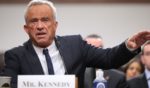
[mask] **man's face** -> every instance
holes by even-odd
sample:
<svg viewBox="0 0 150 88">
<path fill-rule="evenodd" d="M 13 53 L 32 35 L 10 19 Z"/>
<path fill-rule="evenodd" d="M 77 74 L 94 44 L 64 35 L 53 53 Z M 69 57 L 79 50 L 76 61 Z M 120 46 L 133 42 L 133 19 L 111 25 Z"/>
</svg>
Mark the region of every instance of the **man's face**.
<svg viewBox="0 0 150 88">
<path fill-rule="evenodd" d="M 96 47 L 101 48 L 103 47 L 103 43 L 102 39 L 98 38 L 89 38 L 85 39 L 89 45 L 90 43 L 91 45 Z"/>
<path fill-rule="evenodd" d="M 142 62 L 149 71 L 150 69 L 150 44 L 146 44 L 148 45 L 145 45 L 143 52 L 142 59 L 141 57 L 142 61 Z"/>
<path fill-rule="evenodd" d="M 44 48 L 48 46 L 52 43 L 53 39 L 54 39 L 57 26 L 57 23 L 54 17 L 54 13 L 52 9 L 53 8 L 51 8 L 47 5 L 33 5 L 35 6 L 31 6 L 27 12 L 26 21 L 26 25 L 24 25 L 24 28 L 27 33 L 34 44 L 37 46 Z"/>
</svg>

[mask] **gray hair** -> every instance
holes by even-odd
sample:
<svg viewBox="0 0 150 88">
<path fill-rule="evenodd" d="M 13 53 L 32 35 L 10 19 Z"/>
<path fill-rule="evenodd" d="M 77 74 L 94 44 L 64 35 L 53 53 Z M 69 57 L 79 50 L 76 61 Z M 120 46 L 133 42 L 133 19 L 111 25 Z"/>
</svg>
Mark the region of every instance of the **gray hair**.
<svg viewBox="0 0 150 88">
<path fill-rule="evenodd" d="M 99 35 L 95 34 L 91 34 L 86 37 L 87 38 L 98 38 L 102 39 L 103 38 Z"/>
<path fill-rule="evenodd" d="M 28 9 L 32 6 L 36 5 L 40 5 L 45 4 L 47 5 L 51 8 L 52 8 L 54 14 L 53 15 L 55 20 L 56 18 L 56 9 L 53 3 L 53 2 L 46 0 L 31 0 L 27 6 L 26 10 L 25 11 L 24 18 L 26 22 Z"/>
</svg>

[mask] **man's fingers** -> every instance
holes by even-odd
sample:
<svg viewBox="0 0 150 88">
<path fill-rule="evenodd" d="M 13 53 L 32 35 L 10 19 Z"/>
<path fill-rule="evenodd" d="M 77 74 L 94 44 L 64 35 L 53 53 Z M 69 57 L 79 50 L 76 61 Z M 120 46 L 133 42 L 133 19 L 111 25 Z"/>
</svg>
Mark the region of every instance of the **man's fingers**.
<svg viewBox="0 0 150 88">
<path fill-rule="evenodd" d="M 150 31 L 144 31 L 140 32 L 136 34 L 130 38 L 128 40 L 128 47 L 135 49 L 139 47 L 145 43 L 146 41 L 150 40 Z"/>
<path fill-rule="evenodd" d="M 141 31 L 143 32 L 139 32 L 137 35 L 141 37 L 146 37 L 144 36 L 150 35 L 150 31 Z"/>
<path fill-rule="evenodd" d="M 145 39 L 150 40 L 150 33 L 149 35 L 145 35 Z"/>
<path fill-rule="evenodd" d="M 136 44 L 134 40 L 130 39 L 129 39 L 127 43 L 128 48 L 135 49 L 137 45 Z"/>
</svg>

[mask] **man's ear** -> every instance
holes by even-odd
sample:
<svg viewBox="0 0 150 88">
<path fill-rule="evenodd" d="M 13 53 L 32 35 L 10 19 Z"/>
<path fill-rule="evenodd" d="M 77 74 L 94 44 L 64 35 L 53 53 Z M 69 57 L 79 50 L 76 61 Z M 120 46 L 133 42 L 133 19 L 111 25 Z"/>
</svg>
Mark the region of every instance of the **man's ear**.
<svg viewBox="0 0 150 88">
<path fill-rule="evenodd" d="M 55 32 L 58 26 L 58 22 L 56 20 L 55 27 Z"/>
<path fill-rule="evenodd" d="M 28 35 L 29 31 L 27 30 L 29 30 L 27 25 L 24 25 L 24 29 Z"/>
</svg>

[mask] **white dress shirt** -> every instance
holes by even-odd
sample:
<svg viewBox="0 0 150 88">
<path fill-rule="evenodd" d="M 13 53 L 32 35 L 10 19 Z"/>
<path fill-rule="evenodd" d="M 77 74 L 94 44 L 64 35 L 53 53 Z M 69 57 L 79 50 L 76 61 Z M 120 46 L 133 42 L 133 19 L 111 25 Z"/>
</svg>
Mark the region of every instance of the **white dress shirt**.
<svg viewBox="0 0 150 88">
<path fill-rule="evenodd" d="M 148 84 L 148 88 L 150 88 L 150 71 L 147 69 L 145 69 L 145 73 Z"/>
<path fill-rule="evenodd" d="M 60 74 L 65 74 L 65 69 L 63 61 L 58 49 L 57 48 L 54 41 L 53 41 L 51 45 L 46 48 L 49 50 L 49 55 L 50 55 L 53 66 L 54 72 L 55 75 L 59 74 L 62 75 Z M 34 45 L 33 44 L 33 49 L 34 47 L 35 51 L 38 56 L 42 67 L 44 72 L 44 74 L 48 75 L 48 69 L 46 59 L 44 54 L 43 53 L 43 48 L 38 47 Z"/>
</svg>

